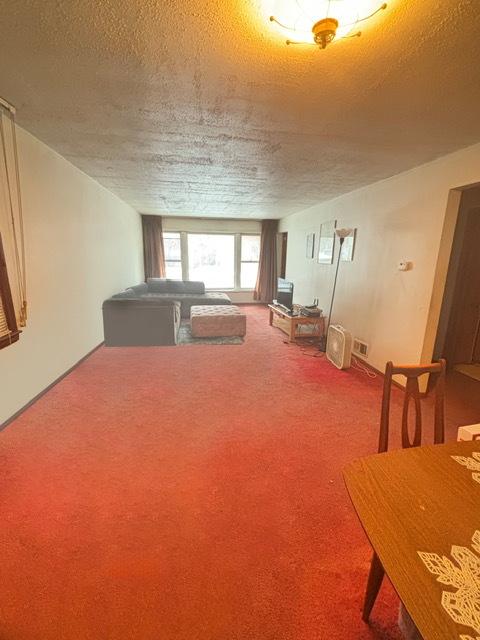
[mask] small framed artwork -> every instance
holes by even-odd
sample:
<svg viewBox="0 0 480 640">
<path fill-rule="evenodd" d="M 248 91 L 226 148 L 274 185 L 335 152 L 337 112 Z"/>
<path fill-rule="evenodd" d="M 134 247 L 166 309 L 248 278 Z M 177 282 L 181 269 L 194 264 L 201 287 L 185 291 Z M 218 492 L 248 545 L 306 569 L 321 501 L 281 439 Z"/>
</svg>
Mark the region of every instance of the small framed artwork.
<svg viewBox="0 0 480 640">
<path fill-rule="evenodd" d="M 322 224 L 320 228 L 319 240 L 318 245 L 317 262 L 323 264 L 332 264 L 333 260 L 335 237 L 336 219 Z"/>
<path fill-rule="evenodd" d="M 306 256 L 309 260 L 310 259 L 314 258 L 315 244 L 315 233 L 309 233 L 306 237 Z"/>
<path fill-rule="evenodd" d="M 341 261 L 353 261 L 355 245 L 356 235 L 356 229 L 354 229 L 351 235 L 346 237 L 343 242 L 341 256 Z"/>
</svg>

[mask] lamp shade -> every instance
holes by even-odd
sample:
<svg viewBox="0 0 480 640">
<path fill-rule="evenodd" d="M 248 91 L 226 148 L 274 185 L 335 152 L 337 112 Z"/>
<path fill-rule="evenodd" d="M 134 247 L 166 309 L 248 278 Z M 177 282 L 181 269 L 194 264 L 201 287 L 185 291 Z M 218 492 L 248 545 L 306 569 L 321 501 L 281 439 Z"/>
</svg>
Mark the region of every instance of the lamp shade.
<svg viewBox="0 0 480 640">
<path fill-rule="evenodd" d="M 272 17 L 284 34 L 298 42 L 303 42 L 311 44 L 320 44 L 315 38 L 313 29 L 316 24 L 325 21 L 330 22 L 334 25 L 332 35 L 329 41 L 347 36 L 356 28 L 358 22 L 372 15 L 385 6 L 378 0 L 272 0 L 271 4 L 272 12 Z"/>
<path fill-rule="evenodd" d="M 345 238 L 353 234 L 353 229 L 349 228 L 341 228 L 335 230 L 336 235 L 340 238 Z"/>
</svg>

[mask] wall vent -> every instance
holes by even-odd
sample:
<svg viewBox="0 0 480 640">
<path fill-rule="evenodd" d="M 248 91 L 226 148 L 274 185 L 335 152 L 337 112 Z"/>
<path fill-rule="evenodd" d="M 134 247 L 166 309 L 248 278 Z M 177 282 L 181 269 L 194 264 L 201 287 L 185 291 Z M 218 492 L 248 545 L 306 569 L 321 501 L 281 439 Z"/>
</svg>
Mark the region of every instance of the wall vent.
<svg viewBox="0 0 480 640">
<path fill-rule="evenodd" d="M 355 353 L 361 357 L 367 358 L 368 356 L 369 345 L 361 340 L 357 338 L 355 338 L 353 342 L 353 352 Z"/>
</svg>

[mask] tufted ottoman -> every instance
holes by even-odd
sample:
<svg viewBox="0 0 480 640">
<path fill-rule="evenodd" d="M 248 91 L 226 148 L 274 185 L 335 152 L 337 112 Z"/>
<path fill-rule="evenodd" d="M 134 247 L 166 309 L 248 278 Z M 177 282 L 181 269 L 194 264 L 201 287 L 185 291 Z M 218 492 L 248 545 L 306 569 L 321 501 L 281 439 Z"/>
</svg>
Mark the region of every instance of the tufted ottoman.
<svg viewBox="0 0 480 640">
<path fill-rule="evenodd" d="M 191 325 L 191 332 L 193 337 L 220 337 L 243 336 L 246 334 L 246 315 L 237 306 L 231 305 L 195 305 L 191 307 L 190 317 Z"/>
</svg>

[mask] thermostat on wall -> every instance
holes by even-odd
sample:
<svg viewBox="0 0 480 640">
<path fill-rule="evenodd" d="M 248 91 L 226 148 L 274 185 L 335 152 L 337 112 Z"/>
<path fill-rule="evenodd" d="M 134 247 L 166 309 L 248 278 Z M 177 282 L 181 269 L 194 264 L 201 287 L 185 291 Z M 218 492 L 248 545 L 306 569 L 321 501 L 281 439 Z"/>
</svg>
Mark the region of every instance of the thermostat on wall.
<svg viewBox="0 0 480 640">
<path fill-rule="evenodd" d="M 409 261 L 404 260 L 400 260 L 402 261 L 399 261 L 397 267 L 399 271 L 408 271 L 412 269 L 413 267 L 413 263 Z"/>
</svg>

